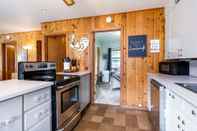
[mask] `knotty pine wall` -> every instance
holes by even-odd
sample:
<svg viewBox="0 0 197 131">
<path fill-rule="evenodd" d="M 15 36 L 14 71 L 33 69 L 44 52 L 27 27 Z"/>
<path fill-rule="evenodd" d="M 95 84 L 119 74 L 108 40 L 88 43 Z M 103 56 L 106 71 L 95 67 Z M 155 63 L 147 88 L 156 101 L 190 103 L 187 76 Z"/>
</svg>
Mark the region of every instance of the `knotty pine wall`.
<svg viewBox="0 0 197 131">
<path fill-rule="evenodd" d="M 81 57 L 80 64 L 81 62 L 81 70 L 87 68 L 92 71 L 93 67 L 93 57 L 94 37 L 94 32 L 98 31 L 121 30 L 121 49 L 122 53 L 121 57 L 122 61 L 121 66 L 122 70 L 121 74 L 122 74 L 121 102 L 121 105 L 130 107 L 146 109 L 147 103 L 147 72 L 158 72 L 158 62 L 164 59 L 164 36 L 165 32 L 164 28 L 165 24 L 164 13 L 164 8 L 158 8 L 156 9 L 151 9 L 115 14 L 109 14 L 113 17 L 113 22 L 109 24 L 105 22 L 108 15 L 99 16 L 82 18 L 49 22 L 41 23 L 41 32 L 36 32 L 20 33 L 10 34 L 12 39 L 17 41 L 17 51 L 19 56 L 23 45 L 27 43 L 31 43 L 35 45 L 35 41 L 41 39 L 45 41 L 45 36 L 51 35 L 64 34 L 68 32 L 74 31 L 73 26 L 74 24 L 77 28 L 75 30 L 79 36 L 84 35 L 88 35 L 90 42 L 90 46 Z M 128 43 L 127 39 L 129 35 L 141 35 L 145 33 L 148 37 L 148 49 L 150 48 L 150 39 L 159 39 L 161 48 L 160 53 L 155 54 L 151 54 L 148 50 L 148 56 L 145 58 L 128 58 L 128 54 L 127 50 L 128 48 L 127 43 Z M 31 60 L 36 59 L 36 55 L 35 46 L 34 45 L 31 53 Z M 68 49 L 68 55 L 77 55 L 72 50 Z M 0 43 L 4 42 L 6 36 L 0 36 Z M 43 61 L 45 57 L 43 52 Z M 43 43 L 43 47 L 44 47 L 44 42 Z M 141 105 L 141 107 L 138 106 Z"/>
<path fill-rule="evenodd" d="M 106 17 L 110 15 L 99 16 L 84 18 L 65 20 L 50 22 L 42 23 L 42 31 L 44 35 L 51 34 L 56 34 L 71 31 L 73 31 L 72 25 L 74 24 L 77 28 L 77 34 L 88 34 L 91 40 L 91 44 L 89 48 L 81 59 L 81 61 L 86 62 L 84 66 L 88 66 L 89 70 L 93 68 L 93 54 L 92 50 L 94 41 L 93 36 L 95 31 L 104 31 L 120 29 L 122 33 L 121 43 L 122 59 L 123 60 L 121 65 L 122 71 L 122 76 L 121 101 L 121 105 L 130 107 L 146 109 L 147 105 L 147 72 L 158 72 L 158 62 L 164 59 L 164 43 L 165 37 L 164 39 L 165 32 L 164 27 L 165 29 L 164 8 L 158 8 L 156 9 L 150 9 L 125 13 L 115 14 L 110 14 L 113 19 L 113 23 L 106 23 Z M 128 48 L 127 43 L 128 43 L 127 39 L 129 35 L 141 35 L 145 33 L 148 37 L 148 56 L 144 58 L 129 58 L 127 54 L 128 54 L 127 50 Z M 160 39 L 160 49 L 161 47 L 160 53 L 155 54 L 151 54 L 149 50 L 150 46 L 150 39 Z"/>
<path fill-rule="evenodd" d="M 22 55 L 23 51 L 23 47 L 26 45 L 31 45 L 32 47 L 32 49 L 28 51 L 29 56 L 28 54 L 28 59 L 31 61 L 36 61 L 36 41 L 38 40 L 42 40 L 42 35 L 41 31 L 33 31 L 31 32 L 22 32 L 14 33 L 4 34 L 0 35 L 0 63 L 2 63 L 2 46 L 1 48 L 2 43 L 6 43 L 11 41 L 15 41 L 17 45 L 17 60 L 19 60 L 21 55 Z M 2 77 L 2 64 L 0 64 L 0 80 Z M 10 36 L 10 40 L 7 40 L 6 37 L 8 35 Z M 16 64 L 16 68 L 17 70 L 17 66 Z"/>
</svg>

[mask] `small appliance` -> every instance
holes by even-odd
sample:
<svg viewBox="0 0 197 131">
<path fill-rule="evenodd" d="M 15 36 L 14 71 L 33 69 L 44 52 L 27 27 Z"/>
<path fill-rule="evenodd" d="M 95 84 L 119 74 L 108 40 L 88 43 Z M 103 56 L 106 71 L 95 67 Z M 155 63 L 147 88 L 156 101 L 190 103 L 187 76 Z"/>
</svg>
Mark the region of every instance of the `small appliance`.
<svg viewBox="0 0 197 131">
<path fill-rule="evenodd" d="M 159 65 L 159 72 L 164 74 L 175 75 L 189 75 L 189 62 L 187 61 L 163 61 L 165 62 L 160 62 Z"/>
</svg>

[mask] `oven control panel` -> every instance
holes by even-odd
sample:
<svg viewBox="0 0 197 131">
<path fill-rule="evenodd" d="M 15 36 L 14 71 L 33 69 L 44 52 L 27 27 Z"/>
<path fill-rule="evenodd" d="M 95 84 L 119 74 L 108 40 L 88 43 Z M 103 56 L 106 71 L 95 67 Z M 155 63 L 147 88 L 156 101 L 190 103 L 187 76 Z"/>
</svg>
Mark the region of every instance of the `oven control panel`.
<svg viewBox="0 0 197 131">
<path fill-rule="evenodd" d="M 24 65 L 23 64 L 24 72 L 33 71 L 45 70 L 49 70 L 56 69 L 56 64 L 55 63 L 45 62 L 34 62 L 30 63 L 23 63 Z"/>
</svg>

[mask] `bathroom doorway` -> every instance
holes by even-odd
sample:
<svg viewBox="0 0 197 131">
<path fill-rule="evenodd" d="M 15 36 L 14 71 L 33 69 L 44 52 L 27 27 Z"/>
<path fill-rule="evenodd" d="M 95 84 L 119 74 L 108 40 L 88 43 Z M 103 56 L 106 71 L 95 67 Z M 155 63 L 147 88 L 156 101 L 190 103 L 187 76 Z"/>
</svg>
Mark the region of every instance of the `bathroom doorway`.
<svg viewBox="0 0 197 131">
<path fill-rule="evenodd" d="M 94 99 L 94 103 L 105 104 L 116 105 L 120 105 L 120 92 L 121 82 L 120 78 L 121 64 L 121 46 L 120 48 L 121 35 L 120 31 L 109 31 L 105 32 L 96 32 L 94 36 L 95 38 L 95 51 L 94 58 L 95 62 L 94 71 L 95 94 Z"/>
</svg>

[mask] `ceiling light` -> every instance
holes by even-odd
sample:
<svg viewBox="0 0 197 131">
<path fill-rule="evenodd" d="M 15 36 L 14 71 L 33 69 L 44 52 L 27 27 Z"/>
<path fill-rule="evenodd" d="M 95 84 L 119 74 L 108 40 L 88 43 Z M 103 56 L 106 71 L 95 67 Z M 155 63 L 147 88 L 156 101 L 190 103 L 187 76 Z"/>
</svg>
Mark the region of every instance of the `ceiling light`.
<svg viewBox="0 0 197 131">
<path fill-rule="evenodd" d="M 71 6 L 75 4 L 75 1 L 73 0 L 62 0 L 67 4 L 65 5 Z"/>
<path fill-rule="evenodd" d="M 11 37 L 8 35 L 6 35 L 6 40 L 10 40 Z"/>
<path fill-rule="evenodd" d="M 107 16 L 106 19 L 106 23 L 112 23 L 112 17 L 111 16 Z"/>
</svg>

